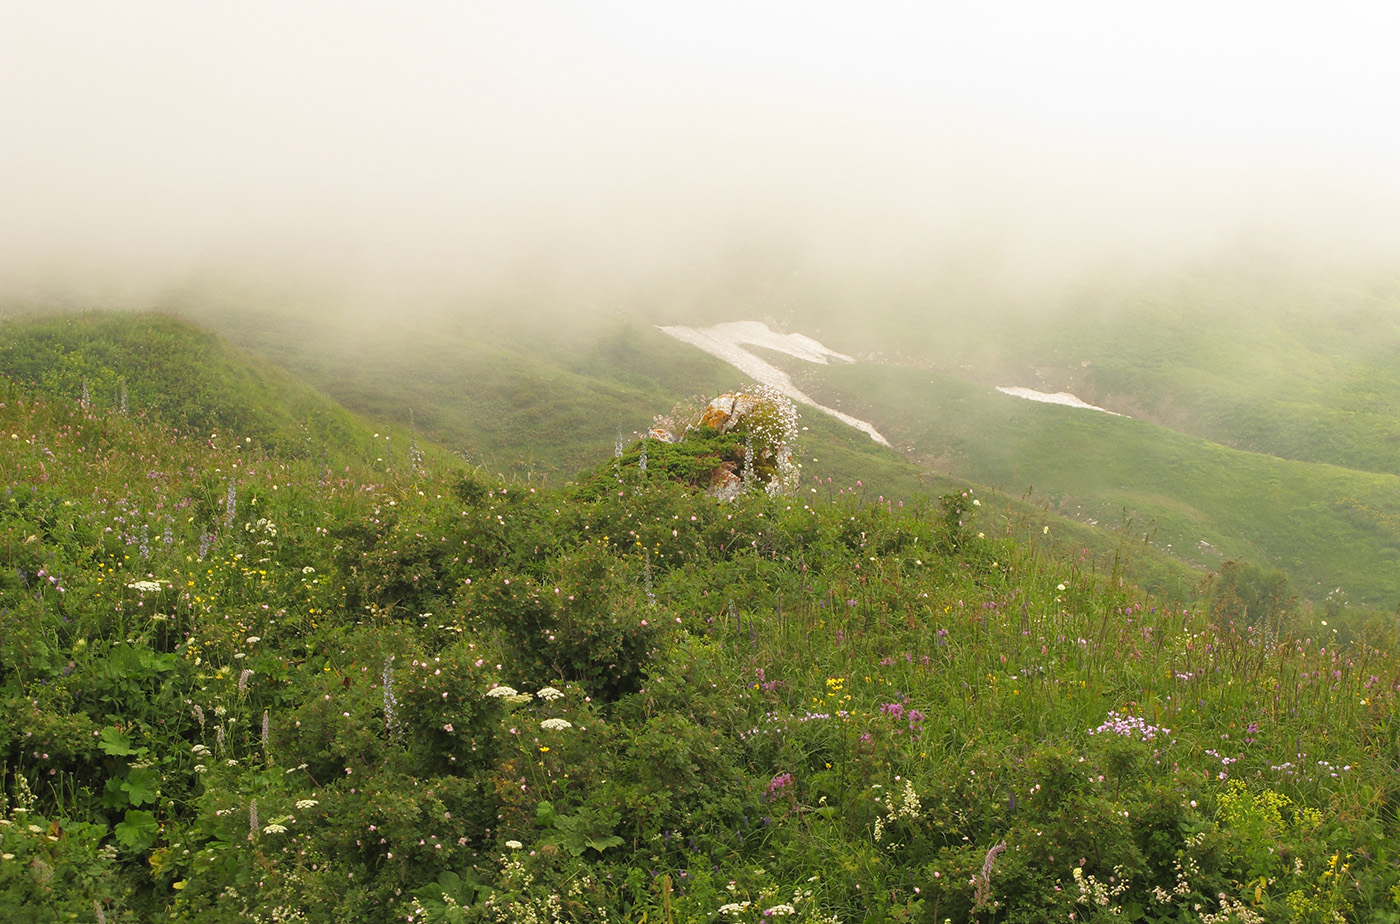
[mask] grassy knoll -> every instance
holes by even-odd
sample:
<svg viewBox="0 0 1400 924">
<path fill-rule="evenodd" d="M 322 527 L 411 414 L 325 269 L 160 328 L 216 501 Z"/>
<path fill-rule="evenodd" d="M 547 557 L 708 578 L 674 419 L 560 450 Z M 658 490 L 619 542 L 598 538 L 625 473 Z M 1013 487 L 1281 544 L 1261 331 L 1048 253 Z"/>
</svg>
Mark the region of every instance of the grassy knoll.
<svg viewBox="0 0 1400 924">
<path fill-rule="evenodd" d="M 176 318 L 154 314 L 93 312 L 82 314 L 23 315 L 0 322 L 0 375 L 50 396 L 80 402 L 93 412 L 112 412 L 150 420 L 189 435 L 224 445 L 236 442 L 284 456 L 319 458 L 328 462 L 377 454 L 374 433 L 350 412 L 276 366 L 246 354 L 215 333 Z"/>
<path fill-rule="evenodd" d="M 603 463 L 570 493 L 451 469 L 369 460 L 336 468 L 254 444 L 226 445 L 6 381 L 0 385 L 0 550 L 0 918 L 21 920 L 588 921 L 1036 921 L 1393 920 L 1400 914 L 1395 703 L 1400 677 L 1390 638 L 1320 636 L 1281 621 L 1254 628 L 1134 591 L 1114 572 L 1032 541 L 1042 523 L 1000 519 L 976 492 L 899 505 L 838 483 L 795 497 L 746 496 L 726 505 L 674 484 L 662 469 Z"/>
</svg>

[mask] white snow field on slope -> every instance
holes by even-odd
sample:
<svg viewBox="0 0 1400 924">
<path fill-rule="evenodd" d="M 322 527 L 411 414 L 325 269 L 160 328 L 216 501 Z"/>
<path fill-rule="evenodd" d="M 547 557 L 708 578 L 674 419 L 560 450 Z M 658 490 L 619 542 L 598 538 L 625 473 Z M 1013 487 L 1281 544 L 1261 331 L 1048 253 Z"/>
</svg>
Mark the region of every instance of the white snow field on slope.
<svg viewBox="0 0 1400 924">
<path fill-rule="evenodd" d="M 679 326 L 658 326 L 661 331 L 674 338 L 697 347 L 734 367 L 759 383 L 772 387 L 796 402 L 810 406 L 839 420 L 865 433 L 878 443 L 888 447 L 890 443 L 869 423 L 820 404 L 797 388 L 786 373 L 743 347 L 758 346 L 817 364 L 827 364 L 830 359 L 852 363 L 854 358 L 829 349 L 818 341 L 800 334 L 783 334 L 773 331 L 765 323 L 752 321 L 722 323 L 702 329 Z"/>
<path fill-rule="evenodd" d="M 1067 392 L 1047 393 L 1023 387 L 997 387 L 997 391 L 1010 395 L 1038 402 L 1055 404 L 1105 413 L 1115 416 L 1126 416 L 1106 409 L 1086 403 L 1073 394 Z"/>
</svg>

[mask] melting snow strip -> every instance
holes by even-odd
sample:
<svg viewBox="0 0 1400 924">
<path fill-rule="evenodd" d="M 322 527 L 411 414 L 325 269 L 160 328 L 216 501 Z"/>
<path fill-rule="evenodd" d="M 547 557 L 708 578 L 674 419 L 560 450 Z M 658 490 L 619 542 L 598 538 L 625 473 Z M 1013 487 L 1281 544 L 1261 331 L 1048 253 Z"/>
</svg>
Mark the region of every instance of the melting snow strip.
<svg viewBox="0 0 1400 924">
<path fill-rule="evenodd" d="M 743 346 L 758 346 L 817 364 L 828 364 L 829 360 L 853 362 L 853 358 L 830 349 L 812 338 L 799 334 L 781 334 L 770 329 L 763 322 L 744 321 L 723 323 L 704 329 L 676 326 L 659 326 L 661 331 L 674 338 L 697 347 L 734 367 L 758 382 L 773 388 L 795 401 L 815 408 L 870 436 L 875 442 L 888 447 L 889 443 L 871 424 L 819 404 L 796 387 L 786 373 L 747 350 Z"/>
<path fill-rule="evenodd" d="M 1047 393 L 1023 387 L 997 387 L 997 391 L 1006 394 L 1038 402 L 1056 404 L 1081 409 L 1105 413 L 1115 416 L 1126 416 L 1085 402 L 1069 392 Z"/>
</svg>

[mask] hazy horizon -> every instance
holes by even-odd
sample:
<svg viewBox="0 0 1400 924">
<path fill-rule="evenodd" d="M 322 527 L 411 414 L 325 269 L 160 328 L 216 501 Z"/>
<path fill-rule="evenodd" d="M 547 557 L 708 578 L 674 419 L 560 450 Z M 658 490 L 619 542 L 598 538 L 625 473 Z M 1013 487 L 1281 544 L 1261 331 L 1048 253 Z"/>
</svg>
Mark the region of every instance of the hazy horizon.
<svg viewBox="0 0 1400 924">
<path fill-rule="evenodd" d="M 1251 243 L 1321 260 L 1394 267 L 1400 239 L 1400 64 L 1385 46 L 1400 14 L 1381 10 L 1301 12 L 1257 4 L 1180 4 L 1157 10 L 1096 1 L 1051 9 L 1028 3 L 989 3 L 972 10 L 901 3 L 870 9 L 847 4 L 706 5 L 421 3 L 406 11 L 368 3 L 249 4 L 218 10 L 167 1 L 123 4 L 53 3 L 9 11 L 0 45 L 0 115 L 6 127 L 0 162 L 0 296 L 148 299 L 195 280 L 314 284 L 366 305 L 465 291 L 545 265 L 582 285 L 624 285 L 713 270 L 730 254 L 770 248 L 829 275 L 929 274 L 945 263 L 985 258 L 994 277 L 1056 281 L 1097 266 L 1159 267 Z"/>
</svg>

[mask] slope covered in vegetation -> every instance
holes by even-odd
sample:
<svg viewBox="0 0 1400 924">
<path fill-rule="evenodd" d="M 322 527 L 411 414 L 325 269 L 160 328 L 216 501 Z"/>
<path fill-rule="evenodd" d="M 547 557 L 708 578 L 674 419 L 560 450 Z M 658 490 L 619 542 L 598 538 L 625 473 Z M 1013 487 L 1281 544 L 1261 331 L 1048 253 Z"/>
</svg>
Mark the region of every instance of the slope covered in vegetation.
<svg viewBox="0 0 1400 924">
<path fill-rule="evenodd" d="M 194 437 L 227 444 L 234 439 L 283 456 L 337 458 L 346 451 L 363 457 L 374 438 L 346 410 L 276 367 L 245 354 L 214 333 L 176 318 L 148 313 L 92 312 L 12 318 L 0 328 L 0 375 L 29 386 L 41 394 L 79 402 L 85 409 L 110 411 L 142 417 Z"/>
<path fill-rule="evenodd" d="M 0 387 L 0 543 L 7 564 L 0 576 L 0 917 L 31 920 L 334 921 L 892 921 L 1197 920 L 1393 920 L 1400 910 L 1394 707 L 1400 674 L 1389 647 L 1295 633 L 1288 623 L 1230 624 L 1228 614 L 1142 596 L 1115 569 L 1057 544 L 1050 526 L 990 515 L 976 494 L 906 505 L 853 493 L 749 494 L 721 503 L 669 478 L 657 454 L 644 472 L 637 447 L 560 490 L 482 478 L 380 443 L 362 462 L 329 466 L 314 456 L 191 438 L 166 426 L 9 382 Z"/>
</svg>

